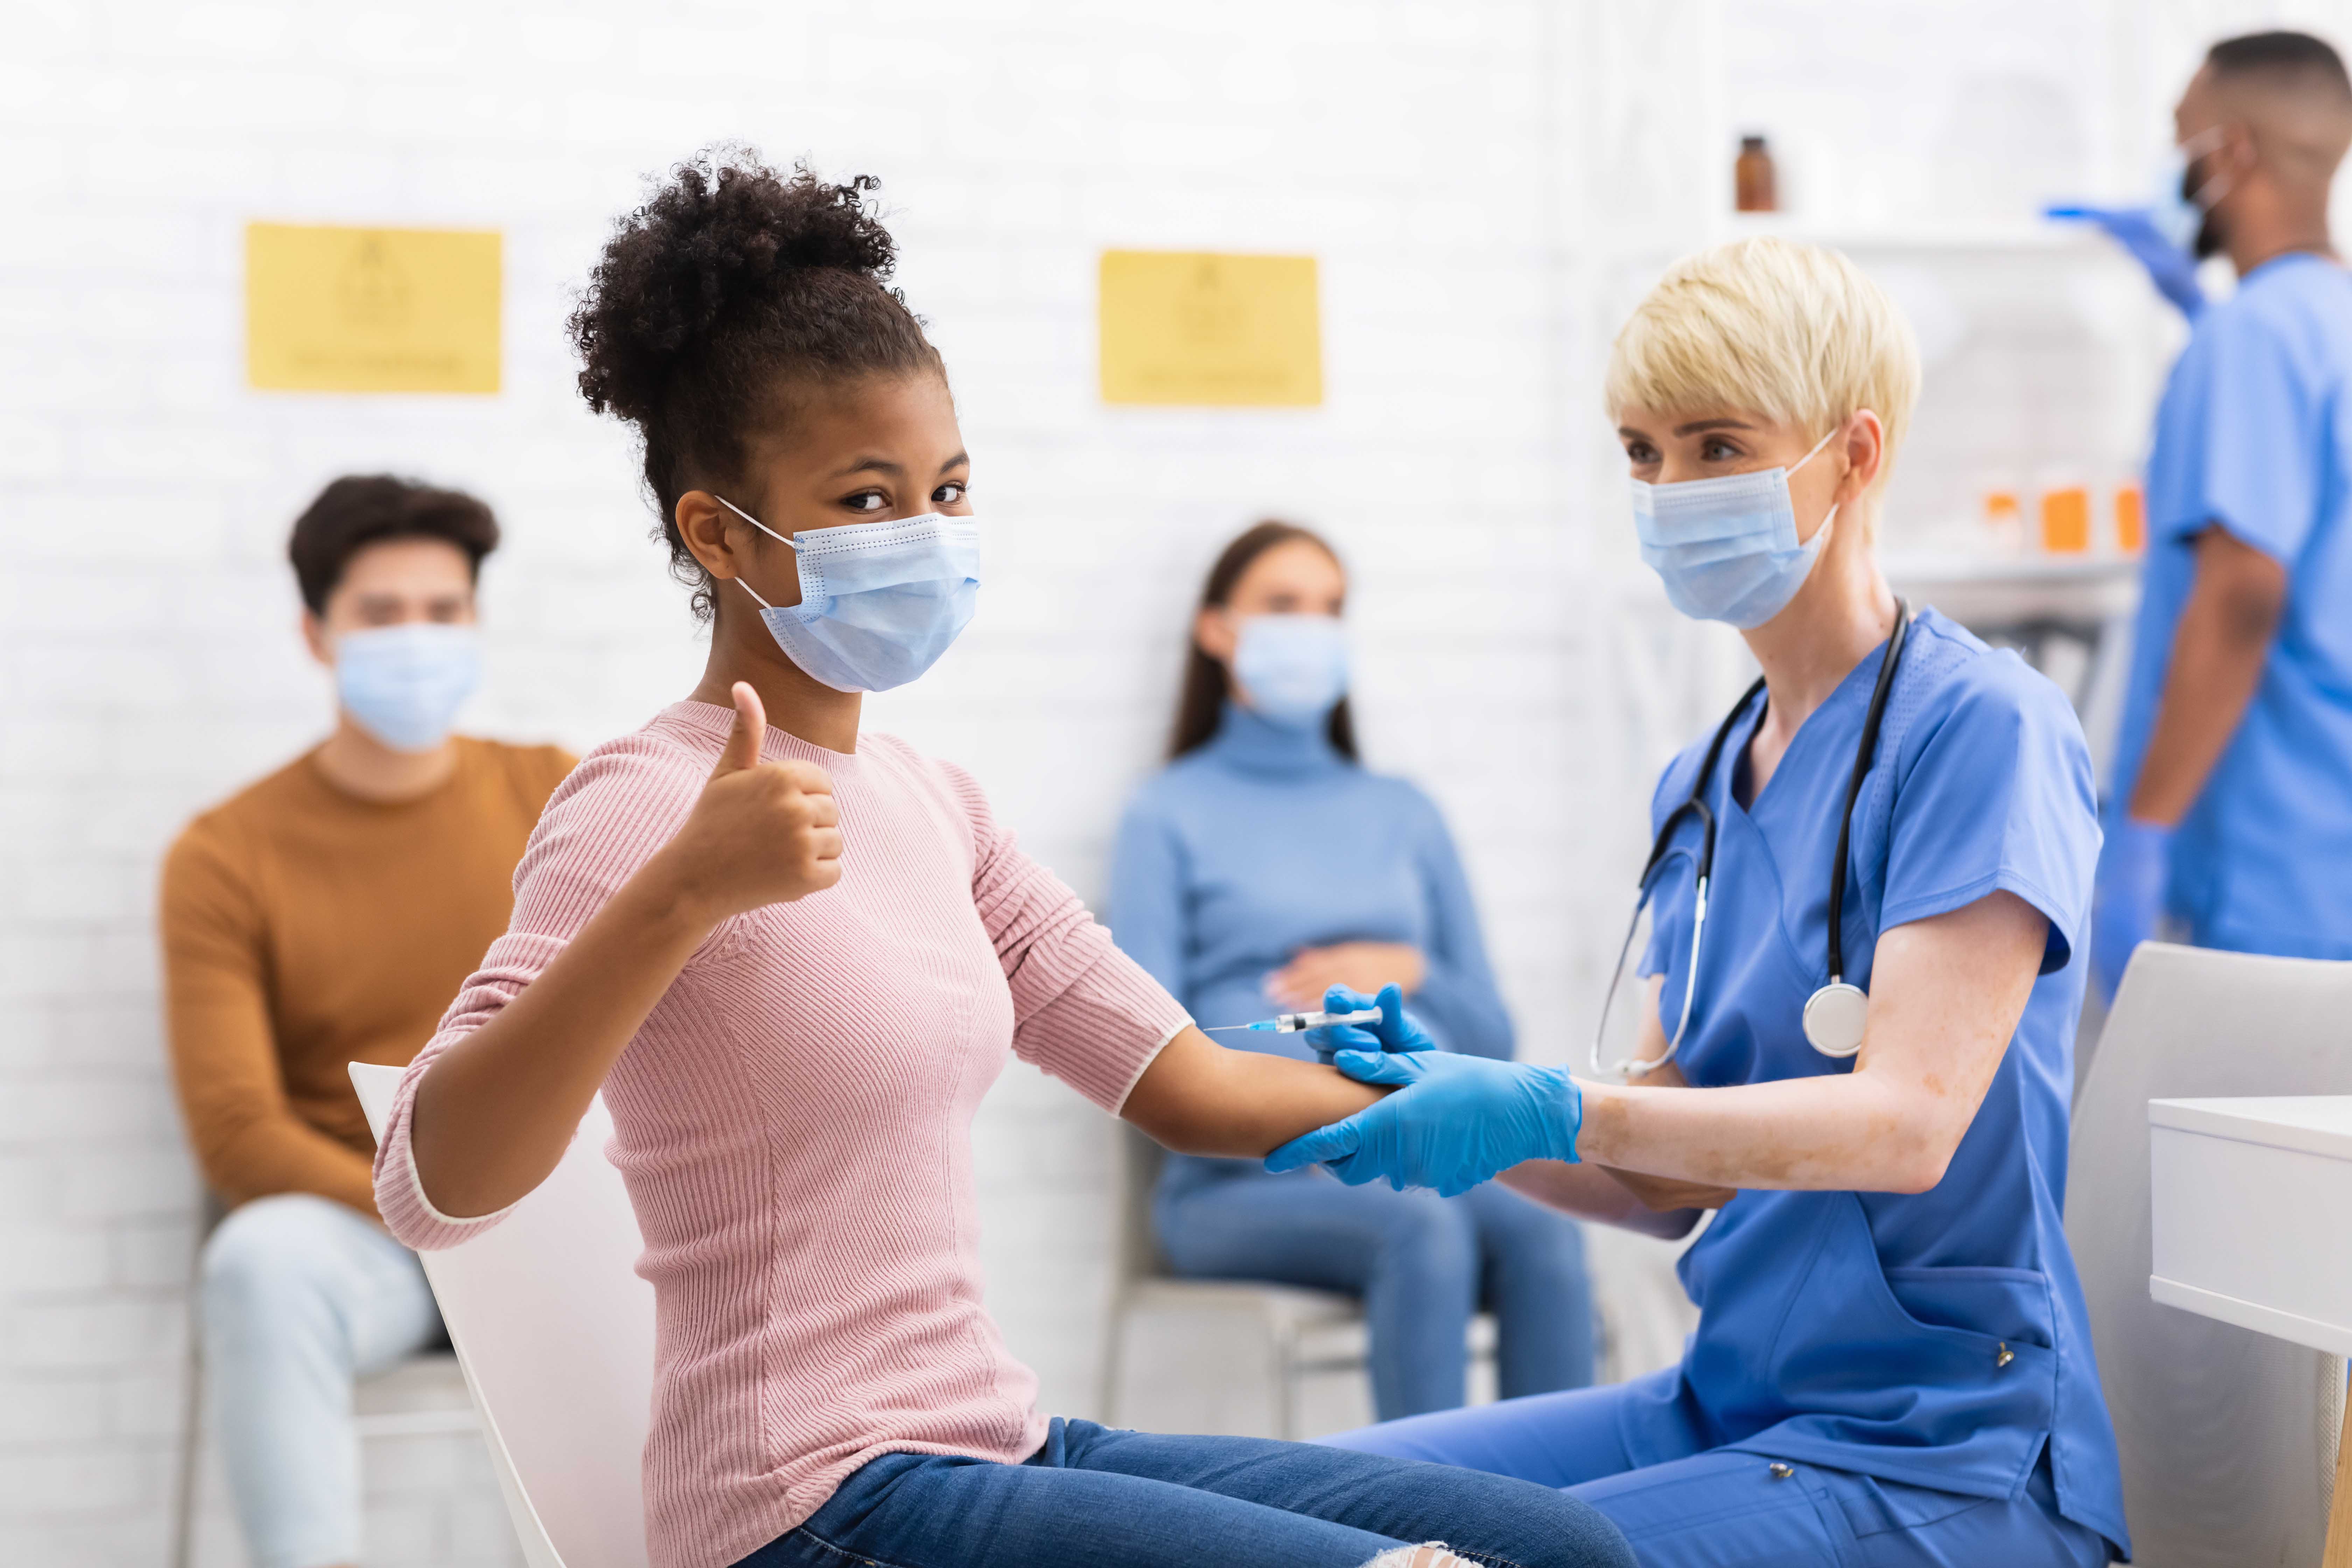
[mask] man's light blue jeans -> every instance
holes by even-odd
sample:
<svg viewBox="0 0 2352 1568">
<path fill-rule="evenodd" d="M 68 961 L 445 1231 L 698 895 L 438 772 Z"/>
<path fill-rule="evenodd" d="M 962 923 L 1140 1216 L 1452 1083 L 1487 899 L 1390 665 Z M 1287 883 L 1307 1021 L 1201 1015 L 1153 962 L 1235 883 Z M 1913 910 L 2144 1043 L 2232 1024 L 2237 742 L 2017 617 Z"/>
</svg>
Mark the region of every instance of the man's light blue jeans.
<svg viewBox="0 0 2352 1568">
<path fill-rule="evenodd" d="M 215 1230 L 204 1249 L 200 1311 L 206 1390 L 227 1476 L 254 1568 L 326 1568 L 360 1560 L 361 1492 L 359 1445 L 352 1420 L 352 1384 L 442 1340 L 441 1321 L 419 1263 L 372 1218 L 331 1200 L 304 1194 L 258 1199 L 236 1209 Z"/>
</svg>

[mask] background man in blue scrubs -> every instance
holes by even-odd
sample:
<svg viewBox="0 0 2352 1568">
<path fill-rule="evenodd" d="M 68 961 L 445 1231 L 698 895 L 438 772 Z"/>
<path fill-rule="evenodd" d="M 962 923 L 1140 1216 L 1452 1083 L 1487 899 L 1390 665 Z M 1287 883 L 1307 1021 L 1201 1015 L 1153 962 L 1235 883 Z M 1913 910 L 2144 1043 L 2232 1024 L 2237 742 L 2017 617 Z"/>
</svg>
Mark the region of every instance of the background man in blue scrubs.
<svg viewBox="0 0 2352 1568">
<path fill-rule="evenodd" d="M 2329 184 L 2352 139 L 2352 84 L 2336 50 L 2310 36 L 2277 31 L 2216 44 L 2176 108 L 2178 143 L 2188 159 L 2181 192 L 2201 213 L 2196 255 L 2227 254 L 2242 281 L 2229 300 L 2205 307 L 2181 258 L 2171 270 L 2144 254 L 2164 291 L 2190 312 L 2194 329 L 2160 403 L 2147 475 L 2148 556 L 2098 882 L 2092 956 L 2102 985 L 2111 995 L 2134 947 L 2169 912 L 2200 946 L 2313 957 L 2352 959 L 2352 279 L 2330 247 Z"/>
</svg>

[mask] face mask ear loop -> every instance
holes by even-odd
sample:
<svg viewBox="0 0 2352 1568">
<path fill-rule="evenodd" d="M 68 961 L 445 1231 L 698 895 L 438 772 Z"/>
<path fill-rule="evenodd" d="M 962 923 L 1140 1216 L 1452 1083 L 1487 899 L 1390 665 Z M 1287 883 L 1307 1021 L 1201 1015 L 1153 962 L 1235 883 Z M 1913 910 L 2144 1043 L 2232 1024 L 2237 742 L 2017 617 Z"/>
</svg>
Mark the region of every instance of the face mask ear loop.
<svg viewBox="0 0 2352 1568">
<path fill-rule="evenodd" d="M 1823 436 L 1807 454 L 1786 471 L 1791 475 L 1805 466 L 1827 446 L 1844 426 L 1843 420 Z"/>
<path fill-rule="evenodd" d="M 759 531 L 797 551 L 799 547 L 793 540 L 769 528 L 731 502 L 713 492 L 708 492 L 722 505 Z"/>
<path fill-rule="evenodd" d="M 708 492 L 722 505 L 756 529 L 793 549 L 797 553 L 798 546 L 793 540 L 769 528 L 716 492 Z M 753 589 L 745 579 L 739 576 L 734 581 L 754 598 L 764 612 L 774 607 Z"/>
<path fill-rule="evenodd" d="M 2180 160 L 2180 184 L 2188 184 L 2188 174 L 2207 153 L 2217 153 L 2230 144 L 2230 128 L 2225 124 L 2210 124 L 2173 149 L 2173 156 Z M 2193 191 L 2172 191 L 2174 195 L 2208 216 L 2237 185 L 2237 174 L 2224 168 Z"/>
<path fill-rule="evenodd" d="M 2201 214 L 2210 216 L 2218 205 L 2234 188 L 2234 171 L 2224 170 L 2215 174 L 2187 198 Z"/>
<path fill-rule="evenodd" d="M 2234 173 L 2227 170 L 2211 174 L 2194 193 L 2183 193 L 2184 198 L 2201 212 L 2209 215 L 2234 186 Z M 2183 173 L 2200 158 L 2211 152 L 2219 151 L 2227 144 L 2226 125 L 2216 124 L 2192 137 L 2176 149 L 2183 161 Z"/>
<path fill-rule="evenodd" d="M 793 545 L 790 538 L 783 538 L 783 534 L 777 531 L 758 520 L 725 496 L 719 494 L 713 488 L 713 491 L 708 491 L 708 495 L 735 515 L 769 536 L 790 545 L 796 552 L 800 552 L 800 545 Z M 760 590 L 758 590 L 741 578 L 734 578 L 739 588 L 743 588 L 743 593 L 748 593 L 760 605 L 760 609 L 776 609 L 775 605 L 760 597 Z"/>
<path fill-rule="evenodd" d="M 1786 471 L 1788 475 L 1792 475 L 1817 456 L 1843 427 L 1845 422 L 1832 427 L 1798 463 Z M 1840 508 L 1839 504 L 1833 502 L 1814 537 L 1822 541 L 1825 549 L 1829 532 Z"/>
</svg>

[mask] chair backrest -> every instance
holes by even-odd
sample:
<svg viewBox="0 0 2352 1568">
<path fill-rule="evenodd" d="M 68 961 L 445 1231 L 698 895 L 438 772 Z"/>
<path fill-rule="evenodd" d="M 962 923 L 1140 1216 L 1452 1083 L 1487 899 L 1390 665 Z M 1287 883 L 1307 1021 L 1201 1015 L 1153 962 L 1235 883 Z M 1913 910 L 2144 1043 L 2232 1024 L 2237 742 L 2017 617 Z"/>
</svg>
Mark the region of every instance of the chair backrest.
<svg viewBox="0 0 2352 1568">
<path fill-rule="evenodd" d="M 600 1097 L 583 1119 L 558 1168 L 498 1226 L 458 1247 L 421 1256 L 473 1397 L 530 1568 L 646 1568 L 641 1458 L 649 1424 L 655 1342 L 653 1289 L 633 1271 L 644 1246 L 623 1181 L 603 1152 L 613 1127 Z M 373 1131 L 380 1136 L 402 1069 L 353 1062 L 349 1069 Z"/>
<path fill-rule="evenodd" d="M 2239 1568 L 2251 1563 L 2317 1563 L 2321 1556 L 2345 1388 L 2345 1361 L 2152 1301 L 2148 1100 L 2157 1098 L 2352 1093 L 2352 966 L 2144 943 L 2129 965 L 2074 1110 L 2065 1223 L 2085 1291 L 2101 1379 L 2121 1446 L 2126 1507 L 2137 1562 L 2148 1568 Z M 2247 1224 L 2290 1230 L 2316 1246 L 2336 1246 L 2352 1215 L 2300 1213 L 2294 1193 L 2281 1193 L 2274 1212 L 2245 1215 Z"/>
<path fill-rule="evenodd" d="M 1114 1262 L 1117 1284 L 1123 1285 L 1164 1273 L 1152 1212 L 1155 1189 L 1165 1155 L 1161 1146 L 1134 1126 L 1121 1121 L 1113 1131 L 1120 1145 L 1117 1167 L 1114 1213 L 1118 1230 L 1115 1242 Z"/>
</svg>

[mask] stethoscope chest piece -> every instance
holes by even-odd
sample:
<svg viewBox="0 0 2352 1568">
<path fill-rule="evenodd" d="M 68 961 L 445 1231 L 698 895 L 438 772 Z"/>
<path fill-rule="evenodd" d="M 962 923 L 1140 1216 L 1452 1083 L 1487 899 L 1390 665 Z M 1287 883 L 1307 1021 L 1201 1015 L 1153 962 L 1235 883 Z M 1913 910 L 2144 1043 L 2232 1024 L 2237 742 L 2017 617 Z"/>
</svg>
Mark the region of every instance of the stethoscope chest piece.
<svg viewBox="0 0 2352 1568">
<path fill-rule="evenodd" d="M 1863 1043 L 1867 1021 L 1868 997 L 1860 988 L 1842 981 L 1834 981 L 1817 989 L 1807 1001 L 1802 1013 L 1802 1029 L 1808 1042 L 1822 1055 L 1836 1058 L 1850 1058 L 1857 1054 Z"/>
</svg>

